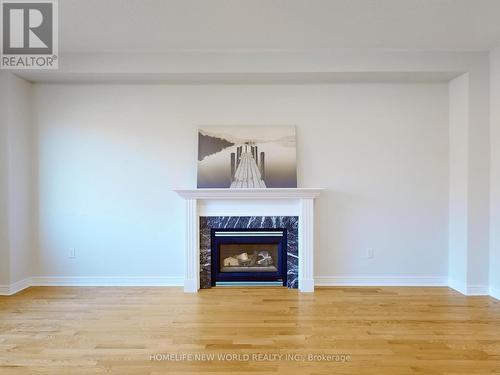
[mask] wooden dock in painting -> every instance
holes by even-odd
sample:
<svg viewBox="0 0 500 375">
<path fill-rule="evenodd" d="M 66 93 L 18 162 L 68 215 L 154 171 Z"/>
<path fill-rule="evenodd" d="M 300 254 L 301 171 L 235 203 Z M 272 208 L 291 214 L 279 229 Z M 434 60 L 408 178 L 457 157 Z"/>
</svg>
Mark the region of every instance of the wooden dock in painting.
<svg viewBox="0 0 500 375">
<path fill-rule="evenodd" d="M 230 188 L 265 188 L 266 186 L 264 179 L 264 152 L 261 153 L 260 167 L 259 164 L 258 150 L 256 146 L 249 146 L 245 145 L 238 148 L 238 151 L 235 155 L 233 152 L 231 159 L 232 173 L 234 170 L 233 179 Z"/>
</svg>

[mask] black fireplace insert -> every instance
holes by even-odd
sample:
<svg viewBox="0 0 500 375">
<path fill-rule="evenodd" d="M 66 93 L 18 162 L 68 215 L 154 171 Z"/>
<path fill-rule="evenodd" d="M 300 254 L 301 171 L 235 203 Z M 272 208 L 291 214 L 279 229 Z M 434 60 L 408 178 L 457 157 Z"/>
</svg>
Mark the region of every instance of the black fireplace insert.
<svg viewBox="0 0 500 375">
<path fill-rule="evenodd" d="M 211 256 L 212 286 L 220 285 L 257 284 L 287 285 L 287 263 L 286 259 L 287 239 L 286 229 L 274 229 L 211 229 Z"/>
</svg>

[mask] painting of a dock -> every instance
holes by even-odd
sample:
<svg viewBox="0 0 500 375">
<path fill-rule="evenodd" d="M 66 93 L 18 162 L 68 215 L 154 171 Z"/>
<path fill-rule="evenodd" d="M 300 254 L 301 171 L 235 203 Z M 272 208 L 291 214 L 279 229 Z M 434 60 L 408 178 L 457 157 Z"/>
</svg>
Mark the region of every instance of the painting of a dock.
<svg viewBox="0 0 500 375">
<path fill-rule="evenodd" d="M 296 139 L 294 126 L 232 126 L 222 125 L 202 127 L 198 131 L 198 188 L 297 188 L 296 160 Z"/>
</svg>

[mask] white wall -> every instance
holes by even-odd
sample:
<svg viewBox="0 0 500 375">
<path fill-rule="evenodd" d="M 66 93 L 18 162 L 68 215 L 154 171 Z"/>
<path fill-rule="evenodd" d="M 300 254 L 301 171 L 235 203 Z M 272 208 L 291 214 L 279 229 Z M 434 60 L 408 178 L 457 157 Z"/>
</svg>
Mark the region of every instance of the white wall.
<svg viewBox="0 0 500 375">
<path fill-rule="evenodd" d="M 9 101 L 9 135 L 8 139 L 9 167 L 8 179 L 9 191 L 9 232 L 10 254 L 10 280 L 11 284 L 32 276 L 33 221 L 34 217 L 33 192 L 34 188 L 33 181 L 33 145 L 32 108 L 32 85 L 26 81 L 10 74 Z"/>
<path fill-rule="evenodd" d="M 8 104 L 7 100 L 8 94 L 8 73 L 0 71 L 0 260 L 0 285 L 6 285 L 10 284 L 10 257 L 9 253 L 8 224 L 8 182 L 7 178 L 8 172 L 8 155 L 7 150 L 8 144 L 7 140 L 8 134 L 8 114 L 7 110 Z"/>
<path fill-rule="evenodd" d="M 489 89 L 490 80 L 489 73 L 489 61 L 484 59 L 478 67 L 478 72 L 469 73 L 469 105 L 468 109 L 469 119 L 468 168 L 469 174 L 468 187 L 469 197 L 468 208 L 469 212 L 468 223 L 469 254 L 468 289 L 467 294 L 487 294 L 489 287 L 489 242 L 490 182 L 489 178 L 490 172 L 490 146 Z"/>
<path fill-rule="evenodd" d="M 475 79 L 471 81 L 471 75 L 466 73 L 452 80 L 449 85 L 450 99 L 450 213 L 449 226 L 450 230 L 449 267 L 449 286 L 466 294 L 487 294 L 489 287 L 489 176 L 490 155 L 489 138 L 489 93 L 483 89 L 489 85 L 489 77 L 488 66 L 485 66 Z"/>
<path fill-rule="evenodd" d="M 490 294 L 500 300 L 500 105 L 500 47 L 491 52 L 491 58 L 490 62 L 491 70 L 490 102 L 491 124 L 491 131 L 490 142 L 491 146 L 490 187 L 491 206 L 490 217 Z"/>
<path fill-rule="evenodd" d="M 35 85 L 34 115 L 38 135 L 37 141 L 39 224 L 35 275 L 43 276 L 183 276 L 183 202 L 171 191 L 175 187 L 192 187 L 196 185 L 196 127 L 205 124 L 296 124 L 298 139 L 299 184 L 306 187 L 324 187 L 328 190 L 317 203 L 317 249 L 315 275 L 320 276 L 366 276 L 447 277 L 448 225 L 448 89 L 446 84 L 390 84 L 176 86 L 154 85 L 42 85 Z M 375 257 L 367 260 L 365 253 L 367 247 L 375 249 Z M 67 258 L 71 246 L 76 248 L 77 258 Z"/>
<path fill-rule="evenodd" d="M 450 190 L 449 195 L 449 274 L 450 286 L 464 293 L 467 292 L 469 260 L 469 204 L 469 74 L 463 74 L 450 82 L 449 89 L 449 120 L 450 124 L 449 155 L 450 172 L 449 186 Z"/>
<path fill-rule="evenodd" d="M 1 97 L 0 112 L 1 119 L 0 132 L 0 228 L 0 243 L 2 259 L 0 267 L 0 285 L 11 285 L 30 277 L 32 272 L 33 238 L 33 193 L 34 189 L 33 180 L 33 152 L 32 101 L 32 85 L 26 81 L 10 73 L 2 72 L 0 78 Z"/>
</svg>

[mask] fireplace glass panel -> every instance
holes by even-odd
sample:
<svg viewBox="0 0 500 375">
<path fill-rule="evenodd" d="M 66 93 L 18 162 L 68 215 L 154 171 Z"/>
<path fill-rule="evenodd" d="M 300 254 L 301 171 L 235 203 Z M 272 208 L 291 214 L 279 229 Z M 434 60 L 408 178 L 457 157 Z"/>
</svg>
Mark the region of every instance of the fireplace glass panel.
<svg viewBox="0 0 500 375">
<path fill-rule="evenodd" d="M 220 244 L 219 257 L 220 272 L 278 272 L 278 244 L 245 244 Z"/>
</svg>

